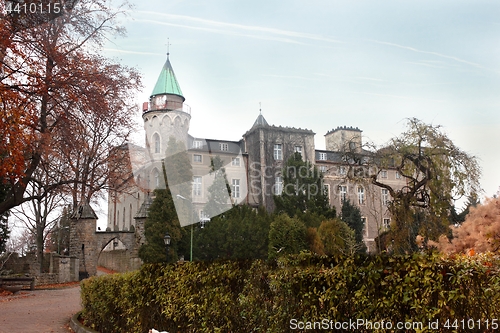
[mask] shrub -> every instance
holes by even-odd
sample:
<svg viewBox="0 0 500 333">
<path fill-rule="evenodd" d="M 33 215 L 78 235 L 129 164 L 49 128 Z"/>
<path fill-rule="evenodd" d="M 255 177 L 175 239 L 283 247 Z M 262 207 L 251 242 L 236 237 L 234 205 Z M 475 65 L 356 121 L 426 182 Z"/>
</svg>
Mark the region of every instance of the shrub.
<svg viewBox="0 0 500 333">
<path fill-rule="evenodd" d="M 88 279 L 82 282 L 83 315 L 87 325 L 101 332 L 144 332 L 153 327 L 170 332 L 285 332 L 291 330 L 291 320 L 321 324 L 324 319 L 334 322 L 362 319 L 374 322 L 421 322 L 427 330 L 428 323 L 439 320 L 439 333 L 452 330 L 444 326 L 450 319 L 467 322 L 474 319 L 474 331 L 485 331 L 484 323 L 500 315 L 500 260 L 494 255 L 484 254 L 471 257 L 459 256 L 442 256 L 438 254 L 419 254 L 399 256 L 373 256 L 361 255 L 346 257 L 319 256 L 304 252 L 298 255 L 284 256 L 274 260 L 200 262 L 169 265 L 145 265 L 137 272 Z M 374 331 L 364 327 L 357 327 L 357 332 Z M 478 322 L 484 324 L 480 330 Z"/>
</svg>

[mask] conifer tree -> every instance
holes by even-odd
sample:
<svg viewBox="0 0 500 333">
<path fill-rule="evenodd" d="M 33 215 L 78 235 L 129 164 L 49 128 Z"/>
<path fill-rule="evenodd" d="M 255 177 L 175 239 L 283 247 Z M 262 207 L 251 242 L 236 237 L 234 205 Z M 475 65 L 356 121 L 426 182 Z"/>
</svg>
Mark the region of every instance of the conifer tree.
<svg viewBox="0 0 500 333">
<path fill-rule="evenodd" d="M 290 217 L 284 213 L 276 216 L 270 226 L 269 237 L 268 258 L 273 259 L 286 254 L 298 254 L 300 251 L 308 249 L 307 238 L 307 230 L 305 225 L 301 220 L 296 217 Z"/>
<path fill-rule="evenodd" d="M 210 173 L 214 178 L 212 183 L 208 189 L 208 200 L 204 208 L 204 212 L 209 216 L 213 217 L 227 210 L 229 205 L 233 203 L 230 201 L 231 193 L 231 189 L 228 182 L 223 160 L 218 155 L 211 159 L 211 169 Z"/>
<path fill-rule="evenodd" d="M 330 207 L 328 197 L 323 185 L 323 177 L 316 167 L 309 162 L 303 161 L 301 153 L 295 153 L 287 161 L 282 171 L 283 183 L 283 190 L 281 194 L 274 196 L 274 200 L 276 207 L 276 214 L 285 213 L 291 217 L 301 213 L 314 214 L 328 218 L 335 218 L 335 208 Z"/>
<path fill-rule="evenodd" d="M 206 224 L 204 228 L 196 227 L 193 258 L 204 260 L 227 259 L 263 259 L 267 258 L 269 229 L 271 222 L 271 217 L 263 207 L 257 210 L 245 205 L 236 206 L 220 215 L 213 217 L 210 222 Z"/>
<path fill-rule="evenodd" d="M 359 251 L 364 252 L 366 248 L 363 241 L 363 231 L 365 227 L 361 214 L 360 209 L 356 206 L 351 203 L 350 200 L 344 200 L 342 204 L 340 219 L 347 224 L 347 226 L 353 230 L 356 244 L 358 243 Z"/>
<path fill-rule="evenodd" d="M 163 174 L 163 178 L 165 181 L 164 187 L 155 189 L 154 194 L 155 197 L 149 209 L 147 218 L 145 224 L 145 233 L 146 243 L 142 245 L 139 251 L 139 256 L 144 262 L 149 263 L 171 261 L 177 260 L 179 254 L 185 254 L 187 250 L 186 241 L 186 232 L 180 225 L 177 211 L 172 196 L 170 186 L 176 186 L 176 191 L 182 195 L 186 195 L 186 199 L 190 197 L 189 182 L 192 178 L 192 172 L 190 166 L 190 162 L 184 144 L 171 137 L 168 143 L 166 158 L 162 166 Z M 167 259 L 166 247 L 164 243 L 164 237 L 167 232 L 171 236 L 171 242 Z"/>
</svg>

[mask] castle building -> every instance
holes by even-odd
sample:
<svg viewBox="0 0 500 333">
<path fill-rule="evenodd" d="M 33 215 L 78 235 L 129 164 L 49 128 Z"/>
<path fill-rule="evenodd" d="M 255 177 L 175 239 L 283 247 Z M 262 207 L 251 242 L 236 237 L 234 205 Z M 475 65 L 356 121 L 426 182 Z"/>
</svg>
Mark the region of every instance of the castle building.
<svg viewBox="0 0 500 333">
<path fill-rule="evenodd" d="M 324 188 L 328 193 L 330 204 L 340 210 L 343 200 L 348 199 L 359 207 L 365 223 L 364 240 L 370 252 L 375 250 L 375 238 L 390 225 L 390 217 L 386 206 L 390 199 L 388 191 L 372 185 L 366 178 L 354 182 L 345 175 L 350 171 L 345 160 L 346 150 L 363 154 L 362 131 L 351 127 L 338 127 L 325 134 L 325 150 L 315 150 L 313 130 L 269 125 L 262 114 L 258 115 L 254 123 L 239 141 L 199 138 L 189 134 L 191 115 L 167 54 L 167 58 L 148 102 L 143 104 L 142 116 L 145 130 L 145 148 L 129 145 L 117 148 L 121 157 L 130 159 L 130 169 L 124 171 L 130 175 L 114 185 L 108 196 L 108 230 L 130 230 L 136 227 L 136 219 L 144 218 L 154 189 L 164 185 L 162 163 L 166 157 L 168 141 L 173 138 L 184 144 L 189 159 L 193 177 L 188 185 L 192 191 L 187 195 L 180 192 L 175 193 L 169 183 L 176 206 L 188 205 L 192 211 L 191 221 L 184 221 L 184 225 L 206 220 L 209 215 L 204 211 L 209 197 L 209 189 L 214 180 L 211 164 L 212 158 L 218 156 L 223 162 L 231 192 L 227 197 L 227 205 L 220 207 L 220 214 L 234 204 L 244 203 L 255 207 L 264 206 L 269 212 L 274 209 L 273 195 L 279 195 L 283 189 L 282 169 L 288 158 L 296 152 L 301 153 L 303 159 L 315 165 L 324 174 Z M 404 186 L 402 178 L 395 170 L 387 169 L 378 174 L 387 183 Z"/>
</svg>

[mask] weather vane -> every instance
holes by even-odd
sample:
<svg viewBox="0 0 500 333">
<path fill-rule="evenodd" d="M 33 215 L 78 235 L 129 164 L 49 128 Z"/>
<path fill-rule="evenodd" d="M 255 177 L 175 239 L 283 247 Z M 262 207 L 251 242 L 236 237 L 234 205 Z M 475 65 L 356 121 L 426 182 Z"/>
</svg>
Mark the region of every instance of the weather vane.
<svg viewBox="0 0 500 333">
<path fill-rule="evenodd" d="M 167 59 L 169 56 L 169 49 L 170 43 L 169 42 L 169 38 L 167 38 L 167 45 L 166 43 L 167 49 Z"/>
</svg>

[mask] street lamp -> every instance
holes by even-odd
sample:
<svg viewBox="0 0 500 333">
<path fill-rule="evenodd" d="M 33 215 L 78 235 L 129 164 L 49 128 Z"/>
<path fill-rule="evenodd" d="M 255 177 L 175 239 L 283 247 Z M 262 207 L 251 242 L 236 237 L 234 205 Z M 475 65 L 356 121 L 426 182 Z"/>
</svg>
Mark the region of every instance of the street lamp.
<svg viewBox="0 0 500 333">
<path fill-rule="evenodd" d="M 192 263 L 193 255 L 193 224 L 191 224 L 191 228 L 190 243 L 190 260 Z M 176 195 L 177 198 L 187 202 L 189 202 L 188 199 L 183 196 L 179 194 Z M 193 208 L 191 207 L 190 207 L 191 210 Z M 192 202 L 191 205 L 192 206 Z"/>
<path fill-rule="evenodd" d="M 171 237 L 168 232 L 166 232 L 163 239 L 164 239 L 164 241 L 166 249 L 166 262 L 168 262 L 168 258 L 169 248 L 171 240 Z"/>
</svg>

